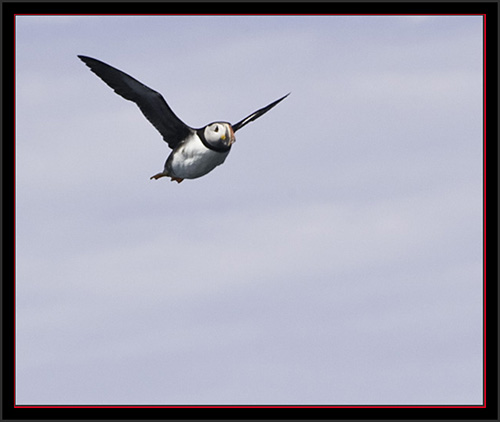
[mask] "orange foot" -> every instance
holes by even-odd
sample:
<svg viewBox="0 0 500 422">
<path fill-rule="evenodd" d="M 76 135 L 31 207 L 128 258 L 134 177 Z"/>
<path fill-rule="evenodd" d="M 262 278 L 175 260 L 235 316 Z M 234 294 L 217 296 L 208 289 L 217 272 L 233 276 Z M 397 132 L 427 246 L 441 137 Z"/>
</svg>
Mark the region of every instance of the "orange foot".
<svg viewBox="0 0 500 422">
<path fill-rule="evenodd" d="M 171 177 L 171 181 L 176 181 L 179 183 L 180 183 L 185 179 L 169 176 L 166 174 L 162 172 L 150 177 L 150 180 L 154 179 L 156 180 L 160 178 L 168 176 L 169 177 Z"/>
<path fill-rule="evenodd" d="M 162 177 L 164 177 L 167 175 L 163 173 L 159 173 L 150 177 L 150 180 L 154 179 L 156 180 Z"/>
</svg>

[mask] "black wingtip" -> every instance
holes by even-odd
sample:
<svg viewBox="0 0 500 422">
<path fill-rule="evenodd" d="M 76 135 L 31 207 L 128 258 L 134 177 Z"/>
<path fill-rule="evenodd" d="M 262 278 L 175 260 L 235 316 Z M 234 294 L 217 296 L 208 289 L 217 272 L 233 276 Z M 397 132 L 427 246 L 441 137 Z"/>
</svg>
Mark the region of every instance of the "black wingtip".
<svg viewBox="0 0 500 422">
<path fill-rule="evenodd" d="M 290 91 L 289 93 L 268 105 L 258 110 L 251 114 L 232 126 L 233 127 L 233 131 L 235 132 L 243 127 L 250 122 L 255 120 L 270 110 L 287 97 L 292 93 Z"/>
<path fill-rule="evenodd" d="M 78 58 L 86 64 L 86 65 L 90 67 L 91 64 L 94 63 L 101 63 L 106 64 L 99 60 L 88 56 L 82 55 L 77 55 Z"/>
<path fill-rule="evenodd" d="M 92 68 L 92 63 L 100 62 L 98 60 L 94 59 L 91 57 L 83 55 L 77 55 L 77 56 L 84 64 L 90 68 Z"/>
<path fill-rule="evenodd" d="M 288 93 L 282 97 L 270 104 L 266 107 L 265 108 L 269 107 L 269 109 L 273 107 L 286 98 L 292 93 L 290 92 Z M 268 111 L 267 109 L 266 111 Z"/>
</svg>

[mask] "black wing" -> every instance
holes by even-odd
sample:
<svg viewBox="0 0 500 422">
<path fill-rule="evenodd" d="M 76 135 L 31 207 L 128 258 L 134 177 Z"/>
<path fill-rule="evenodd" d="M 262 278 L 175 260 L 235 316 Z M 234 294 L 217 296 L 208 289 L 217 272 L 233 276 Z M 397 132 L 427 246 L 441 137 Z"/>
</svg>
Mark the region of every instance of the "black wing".
<svg viewBox="0 0 500 422">
<path fill-rule="evenodd" d="M 173 112 L 164 99 L 161 94 L 151 89 L 135 79 L 121 71 L 98 60 L 86 56 L 78 55 L 79 58 L 98 76 L 119 95 L 128 100 L 135 102 L 149 122 L 159 131 L 170 148 L 174 149 L 178 143 L 187 137 L 193 130 L 179 119 Z"/>
<path fill-rule="evenodd" d="M 290 93 L 286 95 L 270 104 L 265 107 L 258 110 L 246 117 L 242 120 L 236 124 L 232 125 L 234 132 L 235 132 L 240 129 L 247 124 L 261 116 L 271 109 L 288 96 Z"/>
</svg>

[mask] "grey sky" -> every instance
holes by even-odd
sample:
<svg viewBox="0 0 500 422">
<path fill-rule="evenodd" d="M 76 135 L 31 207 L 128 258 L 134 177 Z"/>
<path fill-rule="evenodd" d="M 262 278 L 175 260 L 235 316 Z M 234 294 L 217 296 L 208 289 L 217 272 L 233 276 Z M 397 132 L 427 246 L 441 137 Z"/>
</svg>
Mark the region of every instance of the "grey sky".
<svg viewBox="0 0 500 422">
<path fill-rule="evenodd" d="M 482 18 L 478 16 L 444 17 L 375 17 L 363 16 L 297 17 L 75 17 L 21 16 L 16 19 L 16 288 L 17 300 L 16 396 L 18 404 L 476 404 L 482 403 Z M 179 184 L 148 179 L 162 169 L 170 150 L 135 105 L 117 96 L 79 61 L 76 54 L 89 55 L 117 67 L 162 93 L 177 116 L 195 128 L 216 120 L 235 121 L 291 91 L 291 95 L 270 112 L 241 130 L 226 162 L 205 177 Z"/>
</svg>

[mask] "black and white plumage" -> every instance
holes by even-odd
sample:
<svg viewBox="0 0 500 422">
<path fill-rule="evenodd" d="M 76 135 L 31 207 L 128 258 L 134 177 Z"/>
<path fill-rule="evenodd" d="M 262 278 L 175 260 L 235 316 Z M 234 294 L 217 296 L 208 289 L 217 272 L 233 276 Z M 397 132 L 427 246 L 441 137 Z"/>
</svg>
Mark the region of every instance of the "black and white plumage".
<svg viewBox="0 0 500 422">
<path fill-rule="evenodd" d="M 191 128 L 181 121 L 173 112 L 160 93 L 155 91 L 123 72 L 96 59 L 80 55 L 78 57 L 98 76 L 119 95 L 128 100 L 135 102 L 148 120 L 160 133 L 165 141 L 173 151 L 167 158 L 163 171 L 151 177 L 155 179 L 167 176 L 179 183 L 185 179 L 194 179 L 205 175 L 224 162 L 235 140 L 234 132 L 261 116 L 282 101 L 288 94 L 268 105 L 254 112 L 237 123 L 219 122 L 211 123 L 200 129 Z"/>
</svg>

